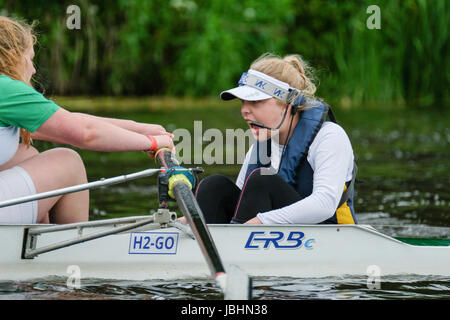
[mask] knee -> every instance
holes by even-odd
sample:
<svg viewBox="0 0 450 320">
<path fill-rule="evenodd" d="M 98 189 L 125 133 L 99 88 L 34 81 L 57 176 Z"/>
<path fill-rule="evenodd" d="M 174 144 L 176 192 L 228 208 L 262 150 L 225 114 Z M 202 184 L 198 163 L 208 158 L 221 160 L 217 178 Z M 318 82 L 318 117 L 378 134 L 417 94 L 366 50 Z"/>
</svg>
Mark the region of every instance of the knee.
<svg viewBox="0 0 450 320">
<path fill-rule="evenodd" d="M 86 175 L 85 167 L 81 157 L 76 151 L 68 148 L 57 148 L 47 151 L 52 153 L 52 155 L 57 159 L 59 163 L 63 164 L 68 174 L 73 173 L 80 177 L 80 173 L 84 178 Z"/>
<path fill-rule="evenodd" d="M 211 196 L 213 194 L 217 193 L 218 191 L 222 191 L 228 189 L 228 186 L 235 184 L 228 177 L 221 175 L 217 174 L 215 175 L 211 175 L 201 180 L 198 184 L 196 188 L 195 193 L 196 197 L 203 195 L 207 197 Z"/>
<path fill-rule="evenodd" d="M 246 190 L 251 189 L 264 189 L 264 187 L 269 185 L 273 183 L 275 178 L 276 179 L 280 177 L 273 173 L 269 172 L 271 171 L 258 169 L 253 171 L 247 179 L 245 185 Z"/>
<path fill-rule="evenodd" d="M 50 151 L 59 155 L 57 156 L 63 160 L 65 160 L 71 162 L 78 163 L 82 162 L 81 156 L 74 150 L 73 149 L 65 148 L 61 147 L 63 148 L 55 148 L 48 151 Z"/>
<path fill-rule="evenodd" d="M 252 171 L 250 175 L 247 178 L 247 185 L 250 184 L 257 184 L 264 180 L 269 179 L 267 178 L 273 175 L 265 174 L 261 169 L 257 169 L 253 171 Z"/>
<path fill-rule="evenodd" d="M 230 183 L 233 183 L 229 178 L 223 175 L 215 174 L 217 175 L 211 175 L 205 178 L 200 181 L 197 188 L 201 188 L 214 189 L 222 187 Z"/>
</svg>

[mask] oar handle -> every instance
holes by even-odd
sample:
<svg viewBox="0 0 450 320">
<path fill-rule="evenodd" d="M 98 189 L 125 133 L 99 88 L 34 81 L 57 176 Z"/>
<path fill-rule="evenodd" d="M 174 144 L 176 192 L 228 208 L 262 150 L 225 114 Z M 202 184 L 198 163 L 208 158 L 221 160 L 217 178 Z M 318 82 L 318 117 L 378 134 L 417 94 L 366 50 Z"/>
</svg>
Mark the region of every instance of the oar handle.
<svg viewBox="0 0 450 320">
<path fill-rule="evenodd" d="M 167 148 L 163 148 L 158 150 L 156 154 L 156 158 L 159 162 L 161 166 L 162 167 L 166 169 L 176 166 L 180 165 L 179 164 L 177 160 L 171 150 Z"/>
</svg>

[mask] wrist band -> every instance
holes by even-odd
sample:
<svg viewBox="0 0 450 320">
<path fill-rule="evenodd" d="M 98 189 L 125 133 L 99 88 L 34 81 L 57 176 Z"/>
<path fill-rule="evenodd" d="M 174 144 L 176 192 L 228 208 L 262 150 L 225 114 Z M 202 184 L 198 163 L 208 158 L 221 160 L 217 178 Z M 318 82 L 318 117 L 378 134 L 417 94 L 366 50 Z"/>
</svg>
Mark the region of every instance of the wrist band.
<svg viewBox="0 0 450 320">
<path fill-rule="evenodd" d="M 158 149 L 158 144 L 157 139 L 150 135 L 146 136 L 151 140 L 152 145 L 150 149 L 147 151 L 154 152 Z"/>
</svg>

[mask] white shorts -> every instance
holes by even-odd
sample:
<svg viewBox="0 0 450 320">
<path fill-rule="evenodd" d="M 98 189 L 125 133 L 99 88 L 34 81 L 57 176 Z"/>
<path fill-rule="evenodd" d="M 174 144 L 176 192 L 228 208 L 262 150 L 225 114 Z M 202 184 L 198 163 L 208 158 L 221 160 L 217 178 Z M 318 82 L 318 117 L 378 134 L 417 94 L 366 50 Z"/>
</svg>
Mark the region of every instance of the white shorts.
<svg viewBox="0 0 450 320">
<path fill-rule="evenodd" d="M 16 166 L 8 170 L 0 171 L 0 202 L 16 198 L 35 194 L 36 190 L 34 184 L 29 175 L 24 169 L 18 166 Z M 0 208 L 0 224 L 33 224 L 37 222 L 38 206 L 38 201 L 33 201 L 16 205 Z"/>
</svg>

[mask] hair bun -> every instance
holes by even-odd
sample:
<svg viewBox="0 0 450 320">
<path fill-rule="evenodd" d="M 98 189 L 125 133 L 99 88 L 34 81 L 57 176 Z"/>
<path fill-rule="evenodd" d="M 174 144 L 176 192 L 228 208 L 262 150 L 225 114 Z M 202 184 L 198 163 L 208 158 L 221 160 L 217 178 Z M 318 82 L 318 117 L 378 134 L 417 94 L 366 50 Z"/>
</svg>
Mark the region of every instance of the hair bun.
<svg viewBox="0 0 450 320">
<path fill-rule="evenodd" d="M 312 68 L 309 65 L 300 55 L 296 54 L 288 55 L 282 59 L 287 62 L 295 68 L 298 72 L 303 81 L 304 85 L 304 89 L 301 89 L 305 94 L 313 96 L 316 91 L 316 87 L 313 81 L 314 77 Z"/>
<path fill-rule="evenodd" d="M 313 81 L 313 74 L 312 69 L 307 62 L 303 60 L 301 56 L 297 54 L 288 55 L 283 58 L 280 57 L 271 53 L 265 53 L 257 59 L 251 64 L 250 68 L 266 74 L 279 80 L 287 83 L 292 87 L 301 90 L 304 95 L 309 96 L 313 96 L 316 91 L 316 87 Z"/>
</svg>

